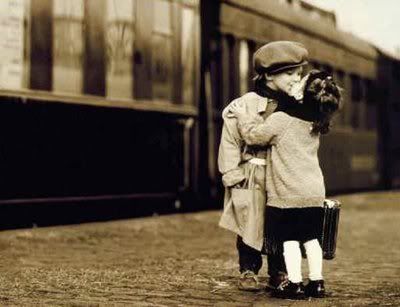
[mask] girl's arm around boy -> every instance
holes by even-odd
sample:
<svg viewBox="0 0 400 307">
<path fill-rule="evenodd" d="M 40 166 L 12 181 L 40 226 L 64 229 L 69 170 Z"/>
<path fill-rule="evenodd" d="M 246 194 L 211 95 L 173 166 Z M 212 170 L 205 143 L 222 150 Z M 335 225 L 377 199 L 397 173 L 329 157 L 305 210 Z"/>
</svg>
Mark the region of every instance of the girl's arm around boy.
<svg viewBox="0 0 400 307">
<path fill-rule="evenodd" d="M 233 104 L 230 109 L 230 112 L 238 119 L 238 128 L 241 136 L 247 145 L 263 145 L 276 144 L 278 140 L 284 133 L 287 128 L 290 124 L 292 120 L 290 116 L 283 112 L 277 112 L 272 114 L 264 121 L 260 123 L 259 116 L 247 113 L 244 107 L 237 104 Z"/>
</svg>

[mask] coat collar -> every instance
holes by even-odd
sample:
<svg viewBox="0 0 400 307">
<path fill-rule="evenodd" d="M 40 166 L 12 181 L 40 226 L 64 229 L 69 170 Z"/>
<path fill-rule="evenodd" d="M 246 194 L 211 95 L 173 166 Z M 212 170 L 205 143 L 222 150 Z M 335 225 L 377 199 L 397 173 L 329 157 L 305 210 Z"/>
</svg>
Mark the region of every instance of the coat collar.
<svg viewBox="0 0 400 307">
<path fill-rule="evenodd" d="M 259 96 L 259 98 L 257 104 L 257 112 L 258 114 L 263 113 L 266 111 L 267 104 L 273 101 L 272 99 L 265 97 Z"/>
</svg>

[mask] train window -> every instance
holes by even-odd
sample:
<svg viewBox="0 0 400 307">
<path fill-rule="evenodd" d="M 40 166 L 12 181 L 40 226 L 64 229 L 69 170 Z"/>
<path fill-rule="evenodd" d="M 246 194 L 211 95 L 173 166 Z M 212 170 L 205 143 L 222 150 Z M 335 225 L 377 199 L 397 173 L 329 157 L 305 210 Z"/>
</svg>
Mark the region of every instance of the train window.
<svg viewBox="0 0 400 307">
<path fill-rule="evenodd" d="M 182 100 L 184 104 L 194 104 L 195 61 L 195 15 L 193 9 L 188 8 L 184 7 L 182 10 L 182 31 L 181 48 L 182 52 L 181 55 L 181 61 L 183 77 L 182 82 Z"/>
<path fill-rule="evenodd" d="M 374 82 L 371 80 L 367 80 L 365 81 L 366 87 L 366 127 L 368 130 L 372 130 L 376 129 L 377 125 L 377 116 L 376 95 L 376 90 Z"/>
<path fill-rule="evenodd" d="M 224 84 L 226 75 L 225 71 L 227 66 L 224 60 L 228 57 L 221 56 L 222 53 L 226 52 L 225 41 L 222 36 L 217 39 L 210 39 L 210 50 L 212 54 L 218 54 L 218 56 L 211 57 L 210 62 L 210 78 L 205 78 L 206 86 L 207 96 L 210 96 L 210 90 L 211 92 L 211 99 L 212 103 L 217 110 L 222 109 L 224 101 L 226 103 L 225 97 L 227 97 L 227 89 L 221 84 Z"/>
<path fill-rule="evenodd" d="M 20 1 L 0 1 L 0 48 L 1 52 L 0 73 L 0 87 L 18 89 L 23 87 L 25 78 L 24 73 L 26 62 L 24 62 L 27 54 L 24 48 L 24 27 L 24 2 Z"/>
<path fill-rule="evenodd" d="M 173 61 L 172 46 L 173 41 L 172 20 L 172 6 L 170 2 L 165 0 L 154 0 L 154 16 L 152 42 L 152 64 L 153 98 L 156 99 L 167 100 L 172 101 L 172 95 L 173 75 L 172 66 Z"/>
<path fill-rule="evenodd" d="M 248 83 L 248 87 L 250 90 L 254 90 L 254 84 L 253 80 L 252 80 L 255 75 L 255 73 L 253 65 L 253 56 L 256 50 L 257 46 L 256 42 L 252 41 L 248 41 L 249 59 L 248 57 L 249 74 Z"/>
<path fill-rule="evenodd" d="M 249 83 L 249 47 L 247 41 L 243 40 L 241 42 L 240 40 L 239 55 L 239 70 L 240 80 L 239 84 L 240 88 L 240 94 L 242 95 L 246 93 L 249 89 L 248 87 Z"/>
<path fill-rule="evenodd" d="M 54 0 L 53 5 L 53 16 L 54 20 L 53 39 L 53 90 L 66 92 L 81 93 L 83 86 L 83 61 L 84 43 L 83 34 L 84 28 L 83 24 L 84 12 L 84 0 L 72 0 L 68 1 L 60 0 Z"/>
<path fill-rule="evenodd" d="M 335 80 L 340 87 L 344 88 L 345 86 L 344 77 L 345 79 L 345 73 L 341 70 L 337 70 L 336 73 L 336 80 Z"/>
<path fill-rule="evenodd" d="M 366 102 L 368 105 L 375 104 L 377 96 L 376 89 L 376 87 L 373 81 L 371 80 L 367 80 L 365 81 L 366 91 Z"/>
<path fill-rule="evenodd" d="M 221 83 L 220 87 L 221 93 L 221 107 L 225 105 L 230 101 L 238 97 L 240 88 L 240 62 L 239 55 L 240 45 L 234 36 L 228 34 L 221 37 L 222 44 L 221 47 L 221 57 L 219 57 L 221 68 Z"/>
<path fill-rule="evenodd" d="M 360 113 L 360 102 L 362 98 L 362 94 L 361 81 L 359 77 L 355 75 L 351 75 L 351 98 L 352 102 L 351 115 L 351 126 L 356 129 L 360 127 L 361 122 Z"/>
<path fill-rule="evenodd" d="M 107 0 L 107 10 L 106 43 L 106 95 L 110 97 L 118 97 L 131 98 L 133 95 L 133 63 L 132 58 L 134 46 L 135 34 L 135 24 L 136 0 Z"/>
<path fill-rule="evenodd" d="M 355 75 L 351 75 L 351 81 L 352 87 L 351 94 L 351 98 L 353 102 L 359 102 L 362 98 L 362 94 L 361 81 L 359 77 Z"/>
<path fill-rule="evenodd" d="M 346 103 L 345 98 L 345 75 L 343 71 L 339 70 L 332 71 L 333 75 L 334 73 L 334 78 L 337 85 L 341 87 L 343 90 L 341 93 L 342 98 L 341 101 L 340 111 L 337 118 L 337 123 L 341 125 L 344 125 L 345 123 L 345 106 L 344 104 Z"/>
</svg>

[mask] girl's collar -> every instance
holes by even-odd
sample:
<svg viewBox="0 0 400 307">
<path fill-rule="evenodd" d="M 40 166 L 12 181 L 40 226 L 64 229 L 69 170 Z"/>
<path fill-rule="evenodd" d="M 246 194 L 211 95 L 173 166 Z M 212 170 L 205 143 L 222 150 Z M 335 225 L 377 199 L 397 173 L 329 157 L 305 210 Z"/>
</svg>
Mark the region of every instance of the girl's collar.
<svg viewBox="0 0 400 307">
<path fill-rule="evenodd" d="M 278 105 L 274 112 L 280 111 L 284 112 L 291 116 L 307 121 L 311 121 L 315 120 L 315 110 L 312 109 L 310 105 L 306 104 L 301 104 L 292 97 L 285 93 L 280 91 L 276 91 L 266 86 L 257 88 L 256 93 L 263 97 L 268 97 L 266 98 L 272 99 L 276 101 Z"/>
</svg>

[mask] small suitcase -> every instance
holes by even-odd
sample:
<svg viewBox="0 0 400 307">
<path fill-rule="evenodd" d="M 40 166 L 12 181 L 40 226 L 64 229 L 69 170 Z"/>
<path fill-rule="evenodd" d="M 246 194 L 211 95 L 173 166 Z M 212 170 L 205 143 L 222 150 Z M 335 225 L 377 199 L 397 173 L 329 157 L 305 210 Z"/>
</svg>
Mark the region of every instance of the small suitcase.
<svg viewBox="0 0 400 307">
<path fill-rule="evenodd" d="M 324 201 L 324 210 L 322 238 L 321 238 L 323 254 L 323 258 L 327 260 L 334 259 L 336 250 L 336 246 L 338 233 L 339 220 L 341 204 L 338 200 L 330 200 L 328 199 Z"/>
</svg>

